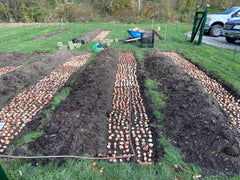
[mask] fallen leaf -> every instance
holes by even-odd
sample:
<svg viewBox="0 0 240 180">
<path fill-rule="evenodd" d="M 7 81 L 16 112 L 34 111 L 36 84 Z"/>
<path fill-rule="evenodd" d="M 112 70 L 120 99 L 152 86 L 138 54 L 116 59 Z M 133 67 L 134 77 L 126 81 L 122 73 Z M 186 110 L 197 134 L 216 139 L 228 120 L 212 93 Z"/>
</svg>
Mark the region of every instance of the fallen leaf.
<svg viewBox="0 0 240 180">
<path fill-rule="evenodd" d="M 92 166 L 96 167 L 97 166 L 97 162 L 93 162 Z"/>
<path fill-rule="evenodd" d="M 193 178 L 196 179 L 201 178 L 203 176 L 201 175 L 194 175 Z"/>
<path fill-rule="evenodd" d="M 22 178 L 23 173 L 22 175 L 22 173 L 19 169 L 18 171 L 19 173 Z"/>
<path fill-rule="evenodd" d="M 98 152 L 98 157 L 103 157 L 103 155 L 99 153 Z"/>
<path fill-rule="evenodd" d="M 103 166 L 100 170 L 100 173 L 103 173 L 103 168 L 104 170 Z"/>
</svg>

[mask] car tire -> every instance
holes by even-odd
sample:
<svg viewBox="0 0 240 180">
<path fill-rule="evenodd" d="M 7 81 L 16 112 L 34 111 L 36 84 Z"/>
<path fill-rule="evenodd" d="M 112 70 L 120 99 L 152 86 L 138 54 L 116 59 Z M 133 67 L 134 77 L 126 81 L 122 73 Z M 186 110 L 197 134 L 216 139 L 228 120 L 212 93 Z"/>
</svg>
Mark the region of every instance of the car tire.
<svg viewBox="0 0 240 180">
<path fill-rule="evenodd" d="M 234 43 L 237 39 L 236 38 L 226 37 L 225 37 L 227 42 L 232 43 Z"/>
<path fill-rule="evenodd" d="M 209 35 L 209 30 L 204 30 L 204 35 Z"/>
<path fill-rule="evenodd" d="M 212 27 L 209 34 L 211 35 L 209 36 L 218 37 L 221 35 L 221 32 L 223 28 L 221 25 L 217 24 L 213 26 Z"/>
</svg>

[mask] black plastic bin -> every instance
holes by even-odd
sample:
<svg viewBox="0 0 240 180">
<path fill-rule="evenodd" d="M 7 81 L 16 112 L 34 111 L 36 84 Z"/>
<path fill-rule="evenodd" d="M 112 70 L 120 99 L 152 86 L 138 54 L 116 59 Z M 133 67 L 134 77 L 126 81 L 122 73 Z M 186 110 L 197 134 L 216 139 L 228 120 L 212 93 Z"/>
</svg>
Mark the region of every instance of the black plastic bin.
<svg viewBox="0 0 240 180">
<path fill-rule="evenodd" d="M 142 48 L 146 47 L 151 48 L 155 47 L 154 46 L 154 33 L 153 31 L 150 33 L 144 33 L 146 34 L 141 33 L 141 37 L 140 42 L 141 43 L 140 46 Z"/>
</svg>

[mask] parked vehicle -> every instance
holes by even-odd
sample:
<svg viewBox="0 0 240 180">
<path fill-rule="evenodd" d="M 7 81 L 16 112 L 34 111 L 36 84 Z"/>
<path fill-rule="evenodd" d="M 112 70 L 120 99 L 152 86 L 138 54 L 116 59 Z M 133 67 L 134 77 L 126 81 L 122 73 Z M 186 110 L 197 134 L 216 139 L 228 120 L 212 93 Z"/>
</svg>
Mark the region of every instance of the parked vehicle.
<svg viewBox="0 0 240 180">
<path fill-rule="evenodd" d="M 225 37 L 227 42 L 233 43 L 237 40 L 240 40 L 240 18 L 239 19 L 239 20 L 232 21 L 228 21 L 227 24 L 226 22 L 222 31 L 222 33 Z M 240 17 L 240 13 L 239 12 L 239 17 Z"/>
<path fill-rule="evenodd" d="M 222 29 L 225 23 L 231 19 L 231 20 L 235 20 L 239 18 L 238 16 L 240 12 L 240 7 L 233 7 L 219 14 L 210 14 L 207 16 L 207 20 L 205 26 L 205 33 L 211 35 L 209 36 L 217 37 L 221 35 Z"/>
</svg>

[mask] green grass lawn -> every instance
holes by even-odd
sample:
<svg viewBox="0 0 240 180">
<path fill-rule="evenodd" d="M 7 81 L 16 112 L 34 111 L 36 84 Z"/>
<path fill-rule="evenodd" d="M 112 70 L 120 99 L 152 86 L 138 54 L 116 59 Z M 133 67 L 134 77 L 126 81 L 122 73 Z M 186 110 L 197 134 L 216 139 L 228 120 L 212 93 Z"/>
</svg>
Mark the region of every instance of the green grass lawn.
<svg viewBox="0 0 240 180">
<path fill-rule="evenodd" d="M 39 165 L 35 167 L 31 166 L 30 160 L 14 160 L 0 159 L 0 164 L 2 165 L 10 179 L 165 179 L 173 179 L 177 177 L 180 179 L 191 179 L 195 175 L 201 174 L 201 170 L 192 165 L 187 164 L 183 162 L 179 152 L 163 137 L 159 139 L 159 144 L 163 146 L 165 151 L 165 155 L 159 159 L 159 162 L 153 165 L 123 164 L 111 164 L 104 161 L 98 161 L 97 167 L 92 166 L 93 161 L 67 159 L 63 166 L 58 168 L 58 161 L 52 161 L 46 166 Z M 62 27 L 70 30 L 37 42 L 32 41 L 35 37 L 62 29 L 61 24 L 53 25 L 45 25 L 14 27 L 6 27 L 0 28 L 0 52 L 8 52 L 17 51 L 24 52 L 47 51 L 52 52 L 57 51 L 57 42 L 62 41 L 66 46 L 68 41 L 94 29 L 99 27 L 103 29 L 110 29 L 111 31 L 107 38 L 119 38 L 120 42 L 111 43 L 111 47 L 118 50 L 134 50 L 138 59 L 143 60 L 143 55 L 147 48 L 140 48 L 138 43 L 132 43 L 126 44 L 122 41 L 128 37 L 127 29 L 136 27 L 137 26 L 144 29 L 151 29 L 153 24 L 127 24 L 87 23 L 85 24 L 79 23 L 74 24 L 68 23 Z M 167 29 L 167 35 L 166 40 L 156 41 L 155 45 L 158 49 L 166 51 L 176 51 L 183 54 L 186 57 L 206 68 L 207 71 L 212 71 L 219 75 L 224 81 L 231 84 L 240 92 L 240 52 L 237 53 L 233 62 L 233 51 L 217 48 L 203 43 L 201 46 L 192 45 L 187 41 L 183 43 L 185 37 L 184 33 L 189 30 L 190 25 L 184 24 L 173 24 L 169 23 Z M 78 50 L 85 51 L 93 51 L 92 47 L 95 42 L 88 42 Z M 159 33 L 164 39 L 165 35 L 165 24 L 154 24 L 154 27 L 161 25 L 161 29 Z M 26 135 L 27 141 L 31 140 L 41 134 L 42 132 Z M 208 179 L 227 179 L 223 174 L 218 176 L 205 178 Z M 178 172 L 174 170 L 174 165 L 182 166 L 183 170 Z M 24 138 L 19 141 L 20 145 L 24 144 Z M 239 176 L 231 179 L 239 179 Z M 157 97 L 162 98 L 159 94 Z M 93 56 L 97 54 L 95 52 Z"/>
<path fill-rule="evenodd" d="M 18 51 L 26 53 L 26 52 L 43 51 L 48 51 L 52 52 L 57 51 L 56 43 L 60 41 L 67 46 L 67 42 L 74 38 L 80 37 L 80 34 L 88 32 L 98 27 L 105 29 L 110 29 L 111 31 L 107 38 L 119 38 L 120 42 L 111 44 L 111 47 L 120 50 L 135 50 L 138 59 L 142 59 L 144 51 L 148 49 L 144 48 L 139 48 L 139 44 L 137 43 L 126 44 L 121 41 L 128 37 L 127 29 L 136 27 L 137 26 L 146 29 L 151 29 L 153 24 L 141 24 L 137 25 L 133 24 L 95 23 L 88 23 L 84 24 L 80 23 L 72 24 L 74 23 L 67 23 L 62 27 L 69 30 L 63 33 L 48 38 L 37 42 L 30 41 L 40 35 L 47 34 L 62 29 L 61 24 L 51 25 L 23 26 L 21 27 L 6 27 L 0 28 L 0 52 L 7 52 Z M 161 50 L 172 51 L 176 51 L 183 54 L 187 58 L 189 58 L 193 61 L 204 67 L 209 71 L 212 71 L 219 75 L 224 81 L 233 85 L 237 90 L 240 95 L 240 52 L 236 53 L 235 61 L 233 61 L 234 51 L 214 47 L 203 43 L 201 46 L 192 45 L 187 41 L 183 43 L 185 37 L 184 33 L 189 30 L 191 26 L 186 24 L 173 24 L 169 23 L 167 27 L 166 40 L 165 39 L 165 32 L 166 24 L 155 24 L 153 27 L 160 25 L 161 29 L 159 33 L 163 38 L 165 40 L 155 42 L 155 46 Z M 92 51 L 93 42 L 87 42 L 87 44 L 83 45 L 80 50 L 83 51 Z"/>
</svg>

